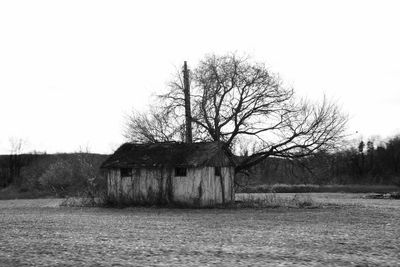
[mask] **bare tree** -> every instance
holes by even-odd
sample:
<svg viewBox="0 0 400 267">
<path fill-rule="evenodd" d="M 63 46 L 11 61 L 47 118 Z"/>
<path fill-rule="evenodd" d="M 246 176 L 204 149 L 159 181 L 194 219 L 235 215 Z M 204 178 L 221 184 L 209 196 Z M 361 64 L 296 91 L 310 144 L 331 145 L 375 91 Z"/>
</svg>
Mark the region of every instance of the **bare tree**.
<svg viewBox="0 0 400 267">
<path fill-rule="evenodd" d="M 324 150 L 332 147 L 342 138 L 348 118 L 342 114 L 338 106 L 324 98 L 321 104 L 295 98 L 293 89 L 285 87 L 278 76 L 270 72 L 263 64 L 252 61 L 249 57 L 239 57 L 235 53 L 222 56 L 210 55 L 200 62 L 197 68 L 190 73 L 191 85 L 193 135 L 195 140 L 207 140 L 224 141 L 228 147 L 234 148 L 244 138 L 257 149 L 235 168 L 239 171 L 250 167 L 270 156 L 275 156 L 287 158 L 295 158 L 307 156 L 319 150 Z M 174 122 L 168 122 L 169 127 L 173 126 L 178 132 L 184 121 L 184 103 L 183 80 L 179 73 L 171 84 L 169 92 L 160 96 L 160 110 L 170 115 L 162 119 L 173 118 Z M 155 127 L 161 130 L 152 120 L 142 124 L 148 130 Z"/>
<path fill-rule="evenodd" d="M 127 116 L 124 134 L 124 137 L 133 142 L 146 143 L 150 142 L 151 143 L 173 141 L 183 141 L 184 137 L 183 134 L 184 128 L 184 124 L 175 119 L 178 118 L 169 113 L 168 110 L 163 110 L 153 107 L 152 106 L 148 112 L 142 112 L 134 111 L 129 115 Z"/>
<path fill-rule="evenodd" d="M 24 145 L 27 142 L 21 138 L 14 138 L 14 137 L 9 139 L 10 146 L 9 163 L 9 170 L 11 182 L 14 182 L 19 188 L 20 187 L 22 182 L 20 173 L 22 165 L 21 163 L 20 154 L 22 153 Z"/>
<path fill-rule="evenodd" d="M 11 155 L 20 155 L 23 150 L 23 148 L 26 143 L 25 139 L 12 137 L 10 139 L 9 137 L 10 150 L 9 150 Z"/>
</svg>

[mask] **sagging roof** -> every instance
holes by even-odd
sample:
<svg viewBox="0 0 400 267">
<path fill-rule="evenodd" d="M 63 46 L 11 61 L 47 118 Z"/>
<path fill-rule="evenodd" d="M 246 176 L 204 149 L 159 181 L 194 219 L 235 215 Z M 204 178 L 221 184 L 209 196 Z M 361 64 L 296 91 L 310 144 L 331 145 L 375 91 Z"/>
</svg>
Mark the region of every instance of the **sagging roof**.
<svg viewBox="0 0 400 267">
<path fill-rule="evenodd" d="M 210 142 L 188 143 L 167 142 L 165 143 L 154 143 L 146 144 L 126 143 L 119 147 L 101 166 L 101 168 L 127 168 L 150 167 L 188 167 L 211 166 L 234 166 L 234 161 L 232 153 L 225 147 L 223 142 Z"/>
</svg>

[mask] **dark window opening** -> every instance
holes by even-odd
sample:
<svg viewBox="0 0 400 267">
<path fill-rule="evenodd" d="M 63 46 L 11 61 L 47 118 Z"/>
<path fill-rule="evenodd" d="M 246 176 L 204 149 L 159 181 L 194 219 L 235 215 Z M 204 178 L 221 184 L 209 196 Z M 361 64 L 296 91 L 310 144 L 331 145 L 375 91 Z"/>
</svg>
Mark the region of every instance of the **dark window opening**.
<svg viewBox="0 0 400 267">
<path fill-rule="evenodd" d="M 216 167 L 214 168 L 215 172 L 215 176 L 221 176 L 221 168 L 220 167 Z"/>
<path fill-rule="evenodd" d="M 128 168 L 122 168 L 120 169 L 121 177 L 128 177 L 132 176 L 132 169 Z"/>
<path fill-rule="evenodd" d="M 175 170 L 175 176 L 187 176 L 187 170 L 186 168 L 176 167 Z"/>
</svg>

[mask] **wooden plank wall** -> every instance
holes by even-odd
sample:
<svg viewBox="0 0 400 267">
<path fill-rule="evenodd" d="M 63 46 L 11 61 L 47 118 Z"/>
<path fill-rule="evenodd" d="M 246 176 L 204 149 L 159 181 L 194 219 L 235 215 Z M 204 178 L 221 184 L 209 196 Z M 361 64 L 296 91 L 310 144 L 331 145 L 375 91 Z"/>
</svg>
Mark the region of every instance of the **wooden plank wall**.
<svg viewBox="0 0 400 267">
<path fill-rule="evenodd" d="M 234 171 L 233 167 L 225 167 L 221 168 L 221 176 L 215 176 L 214 171 L 214 167 L 201 167 L 197 168 L 187 168 L 187 176 L 183 177 L 175 177 L 173 169 L 159 168 L 149 168 L 133 169 L 131 177 L 120 177 L 120 171 L 117 169 L 108 171 L 108 195 L 125 204 L 134 203 L 153 204 L 168 203 L 172 202 L 186 205 L 203 206 L 212 206 L 216 204 L 226 203 L 234 201 L 234 191 L 233 187 Z"/>
</svg>

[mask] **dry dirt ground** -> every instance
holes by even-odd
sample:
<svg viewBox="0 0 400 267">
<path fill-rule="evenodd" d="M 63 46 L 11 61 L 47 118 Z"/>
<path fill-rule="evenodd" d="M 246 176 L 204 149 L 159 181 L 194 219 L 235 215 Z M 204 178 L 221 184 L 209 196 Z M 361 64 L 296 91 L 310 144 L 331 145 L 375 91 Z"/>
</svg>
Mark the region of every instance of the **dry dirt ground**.
<svg viewBox="0 0 400 267">
<path fill-rule="evenodd" d="M 400 266 L 400 200 L 362 200 L 359 195 L 341 194 L 311 194 L 314 199 L 326 203 L 336 203 L 340 206 L 331 205 L 315 209 L 204 209 L 200 210 L 182 209 L 136 208 L 115 209 L 105 208 L 81 208 L 59 207 L 60 200 L 49 199 L 41 200 L 0 200 L 0 266 L 83 266 L 205 266 L 209 265 L 226 266 L 281 266 L 285 265 L 308 266 L 312 265 L 367 266 Z"/>
</svg>

